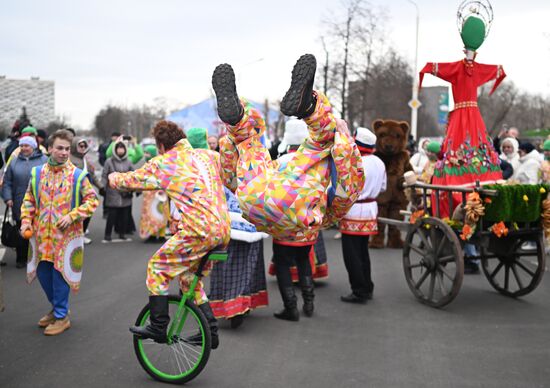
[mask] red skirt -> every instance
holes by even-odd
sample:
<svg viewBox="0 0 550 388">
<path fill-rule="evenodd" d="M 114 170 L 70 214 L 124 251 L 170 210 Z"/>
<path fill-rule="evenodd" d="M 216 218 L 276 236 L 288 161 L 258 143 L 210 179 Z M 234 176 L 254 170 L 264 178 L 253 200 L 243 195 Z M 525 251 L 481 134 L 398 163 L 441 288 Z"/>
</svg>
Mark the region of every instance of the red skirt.
<svg viewBox="0 0 550 388">
<path fill-rule="evenodd" d="M 442 159 L 436 163 L 432 184 L 440 185 L 474 186 L 477 180 L 482 184 L 493 183 L 502 178 L 499 158 L 493 147 L 492 140 L 488 135 L 478 107 L 467 107 L 451 111 L 446 135 L 442 147 Z"/>
</svg>

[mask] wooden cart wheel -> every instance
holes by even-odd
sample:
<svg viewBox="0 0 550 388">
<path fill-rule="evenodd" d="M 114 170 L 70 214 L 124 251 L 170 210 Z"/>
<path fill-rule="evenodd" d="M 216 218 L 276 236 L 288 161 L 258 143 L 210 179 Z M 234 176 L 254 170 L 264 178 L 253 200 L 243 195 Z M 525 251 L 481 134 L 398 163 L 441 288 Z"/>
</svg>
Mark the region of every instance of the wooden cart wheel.
<svg viewBox="0 0 550 388">
<path fill-rule="evenodd" d="M 482 265 L 483 271 L 492 286 L 498 291 L 506 296 L 517 297 L 525 295 L 533 291 L 539 284 L 543 276 L 545 269 L 545 256 L 544 245 L 542 235 L 538 234 L 533 235 L 509 236 L 502 239 L 508 239 L 508 241 L 502 241 L 502 245 L 509 244 L 509 249 L 496 253 L 490 252 L 484 249 L 482 253 Z M 536 247 L 523 250 L 522 245 L 527 242 L 534 243 Z"/>
<path fill-rule="evenodd" d="M 406 238 L 403 250 L 403 259 L 404 271 L 407 283 L 412 292 L 419 301 L 433 307 L 441 307 L 451 302 L 457 295 L 462 284 L 464 273 L 463 253 L 461 243 L 456 234 L 446 223 L 436 218 L 423 218 L 418 220 L 410 228 Z"/>
</svg>

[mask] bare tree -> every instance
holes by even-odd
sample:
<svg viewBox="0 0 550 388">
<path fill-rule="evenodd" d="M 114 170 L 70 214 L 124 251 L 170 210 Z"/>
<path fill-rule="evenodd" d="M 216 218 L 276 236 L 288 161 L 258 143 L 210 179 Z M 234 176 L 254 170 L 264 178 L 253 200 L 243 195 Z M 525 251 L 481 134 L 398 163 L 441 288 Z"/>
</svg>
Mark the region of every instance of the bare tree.
<svg viewBox="0 0 550 388">
<path fill-rule="evenodd" d="M 489 134 L 495 136 L 504 123 L 507 117 L 514 104 L 520 95 L 518 90 L 512 82 L 504 82 L 496 91 L 493 95 L 489 96 L 489 93 L 492 88 L 491 84 L 484 85 L 480 90 L 478 98 L 478 104 L 486 125 Z"/>
<path fill-rule="evenodd" d="M 377 9 L 364 7 L 359 10 L 360 23 L 357 24 L 354 35 L 355 35 L 354 49 L 355 53 L 354 60 L 352 64 L 352 71 L 355 79 L 360 82 L 361 88 L 361 93 L 357 96 L 360 100 L 359 122 L 366 126 L 369 95 L 373 66 L 381 60 L 386 54 L 384 45 L 385 43 L 384 23 L 387 18 L 386 13 L 384 9 Z"/>
<path fill-rule="evenodd" d="M 333 63 L 333 70 L 331 71 L 335 85 L 335 91 L 338 95 L 339 99 L 341 116 L 347 119 L 347 103 L 348 85 L 350 73 L 351 59 L 351 51 L 355 37 L 356 25 L 362 14 L 362 9 L 368 3 L 364 0 L 343 0 L 341 3 L 341 8 L 343 12 L 332 11 L 330 18 L 326 18 L 324 24 L 326 25 L 331 37 L 331 47 L 330 52 L 335 52 L 337 57 L 342 59 Z"/>
</svg>

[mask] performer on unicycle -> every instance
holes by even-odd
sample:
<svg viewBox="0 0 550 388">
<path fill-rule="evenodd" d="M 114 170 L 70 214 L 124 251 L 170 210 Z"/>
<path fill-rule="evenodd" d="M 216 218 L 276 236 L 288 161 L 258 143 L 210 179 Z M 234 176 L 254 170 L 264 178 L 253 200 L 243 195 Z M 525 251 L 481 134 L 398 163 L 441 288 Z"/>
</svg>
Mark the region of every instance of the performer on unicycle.
<svg viewBox="0 0 550 388">
<path fill-rule="evenodd" d="M 181 217 L 177 231 L 149 260 L 147 271 L 147 286 L 150 293 L 149 300 L 151 314 L 149 326 L 131 327 L 130 331 L 144 339 L 149 338 L 159 342 L 166 342 L 166 332 L 170 319 L 168 309 L 169 281 L 181 275 L 182 291 L 187 292 L 201 258 L 216 247 L 224 247 L 230 242 L 230 219 L 221 179 L 219 155 L 214 151 L 192 148 L 182 130 L 174 123 L 167 121 L 160 121 L 152 130 L 160 154 L 150 160 L 138 170 L 126 173 L 114 173 L 109 176 L 109 183 L 112 188 L 127 190 L 163 190 L 176 206 Z M 200 280 L 195 289 L 195 302 L 207 319 L 211 330 L 212 349 L 217 348 L 219 343 L 217 321 L 214 316 L 203 288 L 203 284 Z"/>
</svg>

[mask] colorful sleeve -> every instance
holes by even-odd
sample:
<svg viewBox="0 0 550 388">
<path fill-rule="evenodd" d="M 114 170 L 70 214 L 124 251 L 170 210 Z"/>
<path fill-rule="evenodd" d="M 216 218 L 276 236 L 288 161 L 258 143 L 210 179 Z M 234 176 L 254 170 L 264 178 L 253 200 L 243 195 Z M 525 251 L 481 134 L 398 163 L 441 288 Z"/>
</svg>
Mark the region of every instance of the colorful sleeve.
<svg viewBox="0 0 550 388">
<path fill-rule="evenodd" d="M 501 65 L 476 64 L 475 70 L 476 78 L 478 86 L 482 85 L 491 80 L 495 79 L 495 82 L 490 94 L 492 94 L 506 76 L 506 75 Z"/>
<path fill-rule="evenodd" d="M 21 208 L 21 225 L 24 226 L 30 227 L 34 218 L 36 214 L 36 201 L 34 197 L 31 183 L 30 181 L 25 195 L 23 201 Z"/>
<path fill-rule="evenodd" d="M 419 74 L 420 78 L 419 85 L 420 90 L 423 80 L 425 74 L 430 74 L 448 82 L 452 83 L 455 81 L 456 69 L 455 63 L 434 63 L 428 62 L 424 67 Z"/>
<path fill-rule="evenodd" d="M 74 208 L 69 214 L 73 222 L 78 221 L 82 219 L 91 217 L 96 209 L 99 203 L 99 201 L 95 192 L 89 179 L 84 179 L 82 182 L 81 188 L 80 190 L 82 198 L 82 204 L 78 207 Z"/>
<path fill-rule="evenodd" d="M 109 182 L 112 188 L 116 189 L 141 190 L 157 190 L 162 189 L 161 182 L 158 176 L 160 176 L 158 167 L 153 158 L 152 160 L 147 163 L 137 170 L 125 173 L 118 173 L 116 172 L 109 175 Z"/>
</svg>

